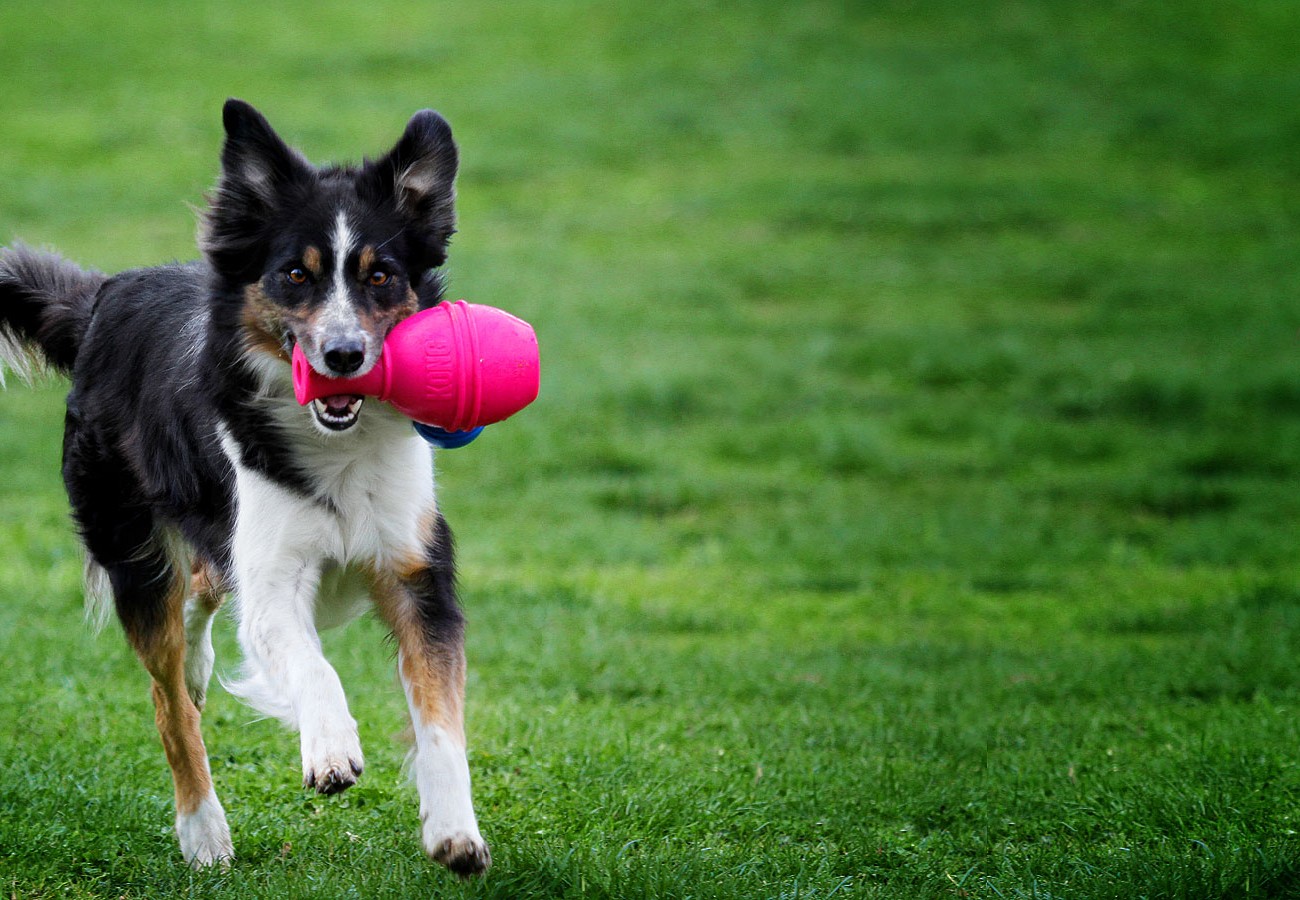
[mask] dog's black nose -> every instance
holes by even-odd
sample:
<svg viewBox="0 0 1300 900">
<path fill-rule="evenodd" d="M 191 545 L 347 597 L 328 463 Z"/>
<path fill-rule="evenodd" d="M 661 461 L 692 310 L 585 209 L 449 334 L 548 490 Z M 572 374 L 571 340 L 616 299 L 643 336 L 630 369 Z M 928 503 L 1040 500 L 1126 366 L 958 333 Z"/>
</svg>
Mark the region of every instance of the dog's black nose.
<svg viewBox="0 0 1300 900">
<path fill-rule="evenodd" d="M 325 345 L 323 355 L 326 365 L 335 373 L 339 375 L 347 375 L 356 371 L 361 365 L 364 359 L 364 349 L 361 342 L 353 339 L 345 339 L 333 341 Z"/>
</svg>

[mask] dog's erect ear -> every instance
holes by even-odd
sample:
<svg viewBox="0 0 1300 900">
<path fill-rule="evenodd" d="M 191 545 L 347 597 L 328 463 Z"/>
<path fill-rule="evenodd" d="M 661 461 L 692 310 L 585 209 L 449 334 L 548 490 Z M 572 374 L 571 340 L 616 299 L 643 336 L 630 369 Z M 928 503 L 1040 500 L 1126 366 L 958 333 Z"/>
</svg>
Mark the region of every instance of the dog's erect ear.
<svg viewBox="0 0 1300 900">
<path fill-rule="evenodd" d="M 285 186 L 310 176 L 312 165 L 284 143 L 261 114 L 247 102 L 231 98 L 223 106 L 223 122 L 227 137 L 222 151 L 223 189 L 246 193 L 246 199 L 258 199 L 269 205 L 279 197 Z"/>
<path fill-rule="evenodd" d="M 244 282 L 256 280 L 265 254 L 273 210 L 284 202 L 288 189 L 312 178 L 315 171 L 309 162 L 285 144 L 258 111 L 244 101 L 229 99 L 223 109 L 223 121 L 227 136 L 222 151 L 222 174 L 216 189 L 211 195 L 201 226 L 200 245 L 217 270 L 225 276 Z"/>
<path fill-rule="evenodd" d="M 455 230 L 455 181 L 458 165 L 458 154 L 449 123 L 435 111 L 426 109 L 415 114 L 410 120 L 401 138 L 388 155 L 371 165 L 382 189 L 391 193 L 399 210 L 411 219 L 417 230 L 423 234 L 433 258 L 430 264 L 439 265 L 446 260 L 446 244 Z"/>
</svg>

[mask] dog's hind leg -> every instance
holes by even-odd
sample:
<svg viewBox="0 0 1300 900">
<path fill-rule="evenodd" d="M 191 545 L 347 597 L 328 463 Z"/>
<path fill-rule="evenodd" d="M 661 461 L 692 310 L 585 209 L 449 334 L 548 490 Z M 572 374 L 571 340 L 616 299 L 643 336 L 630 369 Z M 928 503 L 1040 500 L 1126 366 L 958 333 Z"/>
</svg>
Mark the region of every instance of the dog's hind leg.
<svg viewBox="0 0 1300 900">
<path fill-rule="evenodd" d="M 199 725 L 200 714 L 186 686 L 186 634 L 182 604 L 189 585 L 188 569 L 179 566 L 167 541 L 162 540 L 149 510 L 134 500 L 119 466 L 111 465 L 90 448 L 76 446 L 70 435 L 64 468 L 65 480 L 87 551 L 108 576 L 116 610 L 129 642 L 151 676 L 157 726 L 174 781 L 176 809 L 176 831 L 184 858 L 194 866 L 204 866 L 234 857 L 225 813 L 214 791 Z"/>
<path fill-rule="evenodd" d="M 463 644 L 463 618 L 456 595 L 451 533 L 442 517 L 435 513 L 428 545 L 412 563 L 397 572 L 378 572 L 375 592 L 378 609 L 389 625 L 397 642 L 399 673 L 409 704 L 415 738 L 413 772 L 420 800 L 421 835 L 424 849 L 432 858 L 463 877 L 483 872 L 491 864 L 490 852 L 479 831 L 473 807 L 463 717 L 466 665 Z"/>
<path fill-rule="evenodd" d="M 186 634 L 183 605 L 188 580 L 154 540 L 140 545 L 132 558 L 109 561 L 96 553 L 112 584 L 117 611 L 130 643 L 151 676 L 157 726 L 174 781 L 176 812 L 176 831 L 184 858 L 194 866 L 204 866 L 234 857 L 225 813 L 213 789 L 206 752 L 200 730 L 200 713 L 191 696 L 186 679 Z"/>
</svg>

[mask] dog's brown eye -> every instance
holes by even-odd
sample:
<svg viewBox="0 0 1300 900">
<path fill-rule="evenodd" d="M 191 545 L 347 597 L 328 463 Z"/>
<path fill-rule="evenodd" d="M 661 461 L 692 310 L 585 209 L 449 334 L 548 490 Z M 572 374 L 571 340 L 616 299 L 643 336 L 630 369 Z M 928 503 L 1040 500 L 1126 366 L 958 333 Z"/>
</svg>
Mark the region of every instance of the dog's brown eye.
<svg viewBox="0 0 1300 900">
<path fill-rule="evenodd" d="M 287 280 L 296 285 L 301 285 L 306 283 L 308 279 L 306 272 L 301 268 L 293 268 L 286 273 Z"/>
<path fill-rule="evenodd" d="M 369 285 L 378 287 L 383 286 L 389 283 L 391 277 L 388 273 L 381 270 L 374 270 L 369 277 Z"/>
</svg>

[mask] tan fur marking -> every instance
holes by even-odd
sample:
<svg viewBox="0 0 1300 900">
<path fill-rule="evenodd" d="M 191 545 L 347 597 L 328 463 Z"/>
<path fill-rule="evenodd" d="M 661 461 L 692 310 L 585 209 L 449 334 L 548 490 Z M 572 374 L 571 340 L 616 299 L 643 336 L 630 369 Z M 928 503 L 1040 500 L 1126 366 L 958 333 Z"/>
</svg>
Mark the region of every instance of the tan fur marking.
<svg viewBox="0 0 1300 900">
<path fill-rule="evenodd" d="M 427 566 L 427 561 L 422 552 L 410 551 L 394 560 L 394 574 L 398 580 L 408 580 L 412 578 Z"/>
<path fill-rule="evenodd" d="M 428 560 L 425 549 L 433 540 L 436 510 L 431 510 L 422 515 L 419 522 L 417 546 L 405 549 L 400 556 L 393 561 L 391 576 L 376 572 L 377 583 L 382 583 L 395 577 L 397 581 L 390 587 L 402 591 L 401 583 L 411 579 L 428 566 Z"/>
<path fill-rule="evenodd" d="M 143 636 L 131 635 L 133 646 L 152 678 L 151 692 L 155 706 L 155 720 L 174 781 L 177 813 L 188 815 L 196 811 L 203 800 L 211 793 L 212 785 L 207 763 L 207 756 L 199 725 L 200 714 L 186 690 L 184 673 L 185 643 L 182 608 L 185 588 L 190 582 L 174 569 L 174 582 L 165 603 L 165 621 L 145 640 Z"/>
<path fill-rule="evenodd" d="M 419 298 L 414 289 L 408 287 L 404 304 L 398 307 L 396 311 L 397 317 L 395 323 L 415 314 L 419 309 Z"/>
<path fill-rule="evenodd" d="M 213 570 L 205 561 L 197 558 L 193 561 L 190 584 L 190 592 L 209 614 L 215 612 L 222 604 L 227 589 Z"/>
<path fill-rule="evenodd" d="M 312 309 L 305 307 L 290 309 L 275 307 L 268 310 L 260 301 L 268 302 L 258 289 L 256 298 L 253 293 L 257 286 L 253 286 L 245 293 L 249 301 L 245 307 L 244 322 L 249 348 L 273 353 L 283 359 L 290 359 L 284 353 L 276 335 L 288 330 L 298 335 L 306 352 L 313 343 L 318 330 L 314 317 L 327 314 L 327 309 L 323 306 Z M 354 310 L 359 327 L 377 344 L 381 345 L 393 328 L 401 321 L 418 311 L 418 298 L 413 291 L 408 291 L 405 301 L 388 309 Z"/>
<path fill-rule="evenodd" d="M 420 711 L 421 724 L 435 724 L 444 729 L 462 749 L 466 744 L 463 715 L 466 668 L 463 652 L 449 648 L 429 648 L 422 640 L 412 641 L 398 634 L 399 645 L 404 647 L 401 658 L 402 673 L 409 686 L 415 705 Z"/>
<path fill-rule="evenodd" d="M 200 713 L 184 689 L 176 694 L 157 681 L 153 681 L 151 690 L 156 710 L 155 720 L 173 776 L 177 812 L 185 816 L 194 813 L 206 797 L 211 793 L 212 785 L 207 766 L 207 757 L 199 726 Z"/>
<path fill-rule="evenodd" d="M 308 246 L 303 253 L 302 260 L 304 265 L 316 280 L 322 279 L 324 273 L 321 253 L 319 249 L 313 246 Z"/>
<path fill-rule="evenodd" d="M 464 721 L 464 696 L 466 677 L 466 665 L 463 648 L 458 644 L 432 644 L 419 623 L 414 599 L 403 582 L 427 566 L 423 553 L 412 551 L 392 572 L 374 573 L 374 594 L 377 610 L 390 627 L 400 652 L 399 661 L 402 675 L 422 724 L 433 724 L 442 728 L 463 748 L 465 744 Z M 432 529 L 431 516 L 427 524 Z"/>
<path fill-rule="evenodd" d="M 358 267 L 359 272 L 362 277 L 368 276 L 377 258 L 376 248 L 370 245 L 366 245 L 360 252 Z"/>
<path fill-rule="evenodd" d="M 357 319 L 360 326 L 373 340 L 382 343 L 394 327 L 401 321 L 418 310 L 418 306 L 404 304 L 388 309 L 378 309 L 371 311 L 357 311 Z"/>
<path fill-rule="evenodd" d="M 259 284 L 252 284 L 245 289 L 245 302 L 242 314 L 242 321 L 246 346 L 251 351 L 259 351 L 288 361 L 291 357 L 285 352 L 280 335 L 284 332 L 284 314 L 266 295 Z"/>
</svg>

